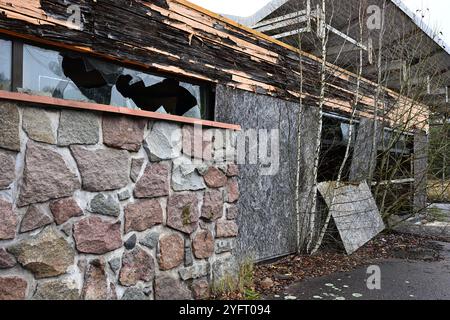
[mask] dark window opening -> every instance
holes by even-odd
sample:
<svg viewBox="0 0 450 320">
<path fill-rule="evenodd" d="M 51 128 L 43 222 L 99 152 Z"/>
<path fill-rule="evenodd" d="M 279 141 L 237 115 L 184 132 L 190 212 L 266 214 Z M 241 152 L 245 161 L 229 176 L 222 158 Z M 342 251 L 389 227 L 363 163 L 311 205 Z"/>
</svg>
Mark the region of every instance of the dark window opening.
<svg viewBox="0 0 450 320">
<path fill-rule="evenodd" d="M 375 181 L 387 181 L 403 179 L 408 179 L 413 178 L 412 161 L 411 155 L 407 154 L 394 153 L 378 152 L 377 159 L 376 167 L 375 171 L 374 176 Z"/>
<path fill-rule="evenodd" d="M 318 182 L 335 181 L 337 180 L 340 168 L 343 162 L 345 157 L 346 147 L 344 146 L 328 145 L 330 146 L 322 145 L 321 150 L 319 157 Z M 351 149 L 349 156 L 345 164 L 342 174 L 341 181 L 348 181 L 352 159 L 353 149 Z"/>
<path fill-rule="evenodd" d="M 372 187 L 377 203 L 385 212 L 394 213 L 398 215 L 409 214 L 413 211 L 413 182 L 409 182 L 413 177 L 413 163 L 412 159 L 413 141 L 413 136 L 397 131 L 385 129 L 378 149 L 377 156 L 376 166 L 374 174 L 374 180 L 382 184 Z"/>
<path fill-rule="evenodd" d="M 0 39 L 0 90 L 4 90 L 9 91 L 11 90 L 12 64 L 12 42 L 6 40 Z"/>
<path fill-rule="evenodd" d="M 375 181 L 387 181 L 413 178 L 412 160 L 413 144 L 413 136 L 399 132 L 387 129 L 385 129 L 383 137 L 378 149 L 377 156 L 377 161 L 374 176 Z"/>
<path fill-rule="evenodd" d="M 202 83 L 159 74 L 154 74 L 144 71 L 133 69 L 73 52 L 62 52 L 27 44 L 15 46 L 16 41 L 0 40 L 0 90 L 10 90 L 32 94 L 79 101 L 110 105 L 148 111 L 164 113 L 201 119 L 214 120 L 214 101 L 215 97 L 212 84 Z M 15 82 L 11 75 L 18 73 Z"/>
<path fill-rule="evenodd" d="M 403 183 L 401 184 L 391 184 L 376 186 L 372 187 L 372 191 L 374 195 L 376 202 L 380 208 L 384 208 L 384 212 L 394 213 L 398 215 L 410 215 L 413 210 L 413 183 Z"/>
<path fill-rule="evenodd" d="M 413 140 L 411 135 L 408 135 L 401 132 L 394 131 L 389 129 L 385 129 L 384 134 L 379 145 L 379 150 L 382 151 L 399 154 L 411 154 L 413 147 Z"/>
<path fill-rule="evenodd" d="M 450 126 L 445 124 L 441 124 L 437 125 L 430 125 L 429 144 L 429 178 L 432 180 L 441 179 L 439 180 L 446 181 L 450 176 L 450 144 L 448 143 L 450 140 Z"/>
<path fill-rule="evenodd" d="M 323 119 L 321 149 L 319 159 L 318 182 L 331 181 L 337 181 L 340 168 L 344 160 L 347 146 L 350 138 L 349 133 L 352 125 L 352 133 L 350 145 L 349 156 L 345 164 L 342 174 L 341 181 L 348 181 L 356 138 L 359 125 L 357 123 L 350 125 L 350 120 L 338 115 L 325 113 Z M 413 148 L 413 136 L 406 133 L 385 128 L 380 142 L 378 145 L 378 149 L 376 168 L 374 174 L 374 181 L 386 181 L 412 178 L 412 168 L 411 155 Z"/>
<path fill-rule="evenodd" d="M 350 137 L 350 121 L 345 119 L 325 114 L 323 118 L 321 148 L 319 157 L 318 182 L 333 181 L 337 180 L 339 171 L 345 157 L 346 150 Z M 348 181 L 349 176 L 354 144 L 357 130 L 356 125 L 353 124 L 349 157 L 346 162 L 342 173 L 341 181 Z"/>
</svg>

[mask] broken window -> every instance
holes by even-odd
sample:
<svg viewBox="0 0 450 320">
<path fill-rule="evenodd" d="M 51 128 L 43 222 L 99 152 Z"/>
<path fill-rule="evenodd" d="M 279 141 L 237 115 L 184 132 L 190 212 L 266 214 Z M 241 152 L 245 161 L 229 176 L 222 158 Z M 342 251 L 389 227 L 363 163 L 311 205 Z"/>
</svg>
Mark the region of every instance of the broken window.
<svg viewBox="0 0 450 320">
<path fill-rule="evenodd" d="M 399 215 L 408 214 L 412 213 L 414 179 L 413 174 L 413 159 L 412 155 L 413 147 L 413 136 L 409 134 L 404 133 L 385 128 L 381 143 L 379 144 L 376 167 L 374 174 L 374 181 L 378 183 L 372 189 L 380 207 L 383 207 L 385 211 Z"/>
<path fill-rule="evenodd" d="M 11 90 L 11 86 L 12 64 L 12 45 L 11 41 L 0 39 L 0 90 L 7 90 L 7 91 Z"/>
<path fill-rule="evenodd" d="M 349 176 L 351 161 L 351 157 L 353 153 L 353 147 L 355 140 L 357 130 L 355 125 L 351 125 L 349 120 L 337 115 L 329 114 L 324 114 L 322 128 L 322 139 L 319 159 L 318 182 L 331 181 L 336 181 L 340 167 L 344 160 L 347 146 L 350 138 L 350 127 L 352 126 L 352 131 L 350 157 L 346 161 L 343 173 L 342 180 L 347 181 Z"/>
<path fill-rule="evenodd" d="M 377 157 L 377 164 L 375 174 L 375 180 L 380 181 L 387 181 L 399 179 L 406 179 L 413 178 L 412 162 L 413 140 L 413 136 L 399 132 L 393 131 L 390 129 L 385 129 L 382 141 L 379 146 Z"/>
<path fill-rule="evenodd" d="M 164 77 L 143 72 L 75 53 L 50 50 L 28 45 L 23 45 L 23 85 L 19 90 L 28 93 L 49 96 L 59 98 L 110 105 L 196 118 L 209 119 L 213 112 L 209 111 L 211 104 L 211 89 L 206 85 L 183 82 L 178 79 Z"/>
<path fill-rule="evenodd" d="M 404 154 L 408 154 L 412 152 L 412 141 L 411 136 L 401 132 L 394 131 L 391 129 L 385 129 L 383 139 L 382 137 L 382 142 L 379 146 L 379 150 L 383 150 L 388 151 L 392 153 Z"/>
</svg>

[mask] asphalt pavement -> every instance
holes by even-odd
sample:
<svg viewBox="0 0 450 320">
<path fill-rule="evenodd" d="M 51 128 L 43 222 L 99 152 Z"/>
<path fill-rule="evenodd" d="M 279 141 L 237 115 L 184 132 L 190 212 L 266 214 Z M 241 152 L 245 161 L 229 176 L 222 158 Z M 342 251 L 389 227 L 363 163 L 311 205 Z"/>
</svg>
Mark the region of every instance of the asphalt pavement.
<svg viewBox="0 0 450 320">
<path fill-rule="evenodd" d="M 292 285 L 285 289 L 283 293 L 275 296 L 265 297 L 269 299 L 296 300 L 450 300 L 450 243 L 436 242 L 440 258 L 438 261 L 431 261 L 400 259 L 381 260 L 375 265 L 379 267 L 379 279 L 377 275 L 376 268 L 367 270 L 369 266 L 360 267 L 350 272 L 338 273 L 318 278 L 308 279 Z M 367 283 L 368 279 L 372 287 L 380 287 L 369 289 Z"/>
</svg>

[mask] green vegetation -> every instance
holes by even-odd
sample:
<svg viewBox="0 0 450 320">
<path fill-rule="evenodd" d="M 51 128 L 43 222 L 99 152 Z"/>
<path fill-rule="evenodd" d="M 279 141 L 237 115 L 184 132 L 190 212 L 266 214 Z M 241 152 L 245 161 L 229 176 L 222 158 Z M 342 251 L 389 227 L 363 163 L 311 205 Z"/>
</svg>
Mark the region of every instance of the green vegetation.
<svg viewBox="0 0 450 320">
<path fill-rule="evenodd" d="M 253 300 L 257 300 L 260 298 L 259 294 L 255 291 L 254 280 L 254 264 L 250 260 L 246 260 L 241 264 L 239 268 L 239 272 L 237 277 L 227 274 L 219 281 L 214 285 L 213 290 L 213 295 L 220 299 L 234 299 Z"/>
<path fill-rule="evenodd" d="M 183 225 L 187 225 L 191 224 L 190 211 L 190 206 L 188 205 L 182 209 L 182 219 Z"/>
</svg>

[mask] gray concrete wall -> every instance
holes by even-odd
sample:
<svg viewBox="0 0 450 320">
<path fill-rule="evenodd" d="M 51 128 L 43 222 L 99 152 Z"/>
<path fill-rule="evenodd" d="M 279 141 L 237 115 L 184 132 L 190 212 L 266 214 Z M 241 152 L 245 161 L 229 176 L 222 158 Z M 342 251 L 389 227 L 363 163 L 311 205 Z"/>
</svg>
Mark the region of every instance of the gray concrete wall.
<svg viewBox="0 0 450 320">
<path fill-rule="evenodd" d="M 216 96 L 216 120 L 241 125 L 243 130 L 240 134 L 245 134 L 248 129 L 279 129 L 279 141 L 280 166 L 277 174 L 270 176 L 261 175 L 262 164 L 240 164 L 240 176 L 239 180 L 241 195 L 238 205 L 240 214 L 237 220 L 240 230 L 237 242 L 237 253 L 242 258 L 249 257 L 256 260 L 264 260 L 288 254 L 296 251 L 297 243 L 297 223 L 295 205 L 295 189 L 297 158 L 297 125 L 299 108 L 298 104 L 270 97 L 228 88 L 218 85 Z M 313 182 L 313 166 L 314 150 L 311 146 L 316 137 L 311 127 L 316 118 L 310 110 L 303 119 L 302 130 L 304 140 L 301 145 L 304 150 L 301 157 L 302 169 L 301 180 L 302 194 L 310 194 L 309 189 Z"/>
<path fill-rule="evenodd" d="M 358 182 L 366 180 L 372 177 L 376 166 L 375 162 L 376 160 L 376 154 L 377 150 L 373 150 L 374 120 L 368 119 L 361 119 L 357 132 L 350 170 L 349 180 Z M 380 140 L 382 132 L 378 126 L 377 135 L 377 147 Z"/>
</svg>

